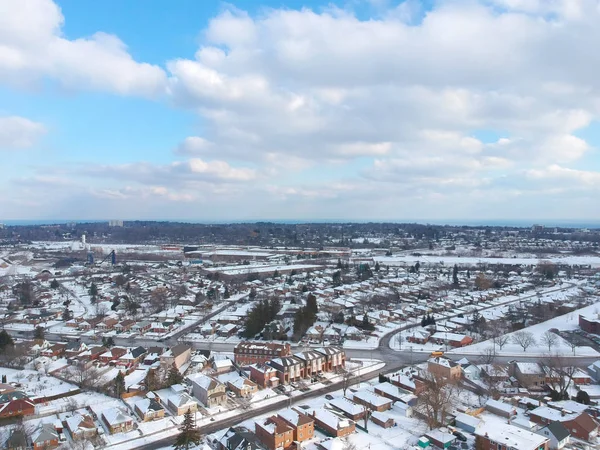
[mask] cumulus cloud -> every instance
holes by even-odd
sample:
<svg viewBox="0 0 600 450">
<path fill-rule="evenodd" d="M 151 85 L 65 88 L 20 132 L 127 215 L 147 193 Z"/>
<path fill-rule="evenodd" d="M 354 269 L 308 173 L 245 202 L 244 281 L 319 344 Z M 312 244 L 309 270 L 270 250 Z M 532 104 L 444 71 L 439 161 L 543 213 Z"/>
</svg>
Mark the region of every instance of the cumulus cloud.
<svg viewBox="0 0 600 450">
<path fill-rule="evenodd" d="M 152 97 L 162 94 L 165 88 L 166 78 L 165 72 L 159 67 L 150 64 L 136 62 L 128 52 L 124 43 L 117 36 L 99 32 L 90 37 L 84 37 L 72 40 L 67 39 L 61 34 L 64 18 L 58 6 L 50 0 L 0 0 L 0 80 L 14 85 L 27 86 L 46 77 L 57 81 L 64 88 L 70 90 L 89 89 L 113 92 L 119 94 L 136 95 Z"/>
<path fill-rule="evenodd" d="M 46 127 L 40 123 L 32 121 L 26 118 L 15 116 L 9 116 L 5 117 L 0 117 L 0 151 L 4 150 L 19 149 L 32 147 L 39 138 L 41 136 L 47 132 Z"/>
</svg>

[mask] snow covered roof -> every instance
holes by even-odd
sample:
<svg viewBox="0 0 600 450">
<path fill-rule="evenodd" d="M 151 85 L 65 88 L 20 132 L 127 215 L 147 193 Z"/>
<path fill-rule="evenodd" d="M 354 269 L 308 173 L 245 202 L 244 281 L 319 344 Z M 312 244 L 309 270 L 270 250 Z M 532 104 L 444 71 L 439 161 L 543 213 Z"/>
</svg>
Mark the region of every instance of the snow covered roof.
<svg viewBox="0 0 600 450">
<path fill-rule="evenodd" d="M 354 393 L 354 398 L 359 399 L 376 407 L 391 404 L 392 402 L 390 399 L 380 396 L 372 392 L 363 390 Z"/>
<path fill-rule="evenodd" d="M 493 441 L 503 445 L 508 448 L 523 449 L 530 449 L 542 447 L 548 439 L 543 436 L 539 435 L 512 425 L 494 422 L 492 426 L 481 427 L 476 430 L 476 434 L 480 436 L 484 436 Z"/>
<path fill-rule="evenodd" d="M 332 400 L 331 399 L 330 404 L 340 410 L 351 415 L 363 414 L 365 410 L 364 406 L 355 403 L 345 398 L 336 398 Z"/>
</svg>

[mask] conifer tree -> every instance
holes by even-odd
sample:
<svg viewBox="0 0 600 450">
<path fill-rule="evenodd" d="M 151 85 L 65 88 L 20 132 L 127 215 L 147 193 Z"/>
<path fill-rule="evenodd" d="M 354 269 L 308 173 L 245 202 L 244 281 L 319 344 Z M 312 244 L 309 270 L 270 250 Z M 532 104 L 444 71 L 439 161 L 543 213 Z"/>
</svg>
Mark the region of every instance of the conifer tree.
<svg viewBox="0 0 600 450">
<path fill-rule="evenodd" d="M 184 419 L 180 427 L 180 434 L 177 436 L 174 447 L 175 450 L 188 450 L 194 446 L 198 445 L 201 440 L 201 435 L 199 430 L 195 427 L 193 414 L 189 409 L 184 415 Z"/>
</svg>

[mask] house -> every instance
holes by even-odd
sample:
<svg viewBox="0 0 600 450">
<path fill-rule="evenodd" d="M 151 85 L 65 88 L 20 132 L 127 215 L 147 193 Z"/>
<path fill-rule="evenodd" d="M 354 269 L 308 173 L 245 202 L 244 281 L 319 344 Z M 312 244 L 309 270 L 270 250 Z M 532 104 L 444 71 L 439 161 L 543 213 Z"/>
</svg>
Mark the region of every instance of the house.
<svg viewBox="0 0 600 450">
<path fill-rule="evenodd" d="M 381 412 L 386 411 L 390 409 L 392 405 L 392 401 L 385 397 L 380 396 L 372 392 L 364 390 L 361 390 L 354 393 L 353 397 L 353 401 L 359 404 L 363 405 L 368 409 L 372 411 L 376 411 Z"/>
<path fill-rule="evenodd" d="M 549 439 L 549 446 L 550 450 L 559 450 L 565 447 L 570 441 L 570 433 L 568 429 L 560 422 L 552 422 L 545 427 L 539 430 L 537 433 Z"/>
<path fill-rule="evenodd" d="M 52 424 L 40 424 L 33 432 L 31 436 L 32 441 L 34 450 L 47 450 L 52 449 L 58 447 L 59 441 L 59 434 L 55 428 Z"/>
<path fill-rule="evenodd" d="M 417 403 L 417 397 L 408 391 L 392 384 L 388 382 L 384 382 L 378 384 L 374 386 L 374 392 L 378 395 L 385 397 L 395 402 L 401 402 L 413 406 Z"/>
<path fill-rule="evenodd" d="M 480 450 L 518 449 L 519 450 L 549 450 L 549 439 L 544 436 L 525 430 L 509 424 L 494 423 L 493 425 L 478 428 L 475 433 L 476 435 L 476 448 Z"/>
<path fill-rule="evenodd" d="M 436 332 L 429 338 L 436 343 L 443 344 L 456 348 L 463 347 L 469 345 L 473 342 L 473 339 L 469 336 L 461 334 L 445 332 Z"/>
<path fill-rule="evenodd" d="M 346 359 L 345 352 L 340 347 L 330 346 L 327 347 L 317 348 L 313 350 L 324 355 L 326 359 L 324 371 L 331 372 L 336 372 L 344 368 Z"/>
<path fill-rule="evenodd" d="M 538 363 L 530 362 L 516 362 L 511 365 L 512 373 L 522 386 L 529 389 L 542 389 L 546 382 L 546 375 L 543 369 Z"/>
<path fill-rule="evenodd" d="M 143 364 L 148 366 L 151 365 L 160 360 L 160 356 L 164 352 L 164 348 L 162 347 L 152 347 L 148 348 L 145 356 L 144 357 Z"/>
<path fill-rule="evenodd" d="M 255 434 L 243 427 L 230 427 L 218 441 L 217 450 L 263 450 L 262 446 L 259 443 Z"/>
<path fill-rule="evenodd" d="M 435 376 L 438 376 L 446 379 L 453 380 L 459 380 L 462 376 L 462 367 L 457 363 L 446 358 L 440 357 L 437 357 L 428 359 L 428 371 Z"/>
<path fill-rule="evenodd" d="M 107 427 L 110 433 L 112 434 L 131 431 L 134 425 L 134 419 L 119 409 L 119 408 L 114 407 L 106 410 L 102 412 L 101 417 L 104 423 Z"/>
<path fill-rule="evenodd" d="M 482 379 L 486 379 L 492 382 L 502 382 L 507 381 L 510 377 L 509 371 L 505 366 L 494 364 L 484 364 L 477 366 L 481 369 L 480 375 Z"/>
<path fill-rule="evenodd" d="M 355 430 L 355 422 L 344 417 L 341 417 L 328 410 L 321 407 L 310 411 L 309 414 L 314 420 L 315 426 L 330 437 L 342 437 L 354 432 Z"/>
<path fill-rule="evenodd" d="M 591 376 L 594 380 L 596 382 L 600 382 L 600 360 L 595 362 L 592 365 L 588 366 L 588 370 Z"/>
<path fill-rule="evenodd" d="M 51 358 L 58 357 L 62 356 L 64 353 L 66 348 L 66 344 L 62 343 L 56 343 L 58 344 L 54 344 L 40 352 L 40 356 L 43 356 Z"/>
<path fill-rule="evenodd" d="M 403 373 L 399 373 L 389 377 L 391 383 L 394 385 L 413 393 L 413 394 L 418 396 L 426 387 L 425 383 L 409 374 L 407 375 Z"/>
<path fill-rule="evenodd" d="M 291 348 L 290 344 L 284 344 L 257 342 L 251 342 L 245 341 L 238 344 L 234 349 L 234 361 L 238 364 L 244 366 L 252 364 L 263 363 L 275 358 L 280 358 L 291 355 Z"/>
<path fill-rule="evenodd" d="M 222 374 L 224 373 L 231 372 L 235 368 L 232 361 L 228 358 L 224 358 L 220 359 L 215 359 L 211 362 L 211 366 L 214 371 L 218 374 Z"/>
<path fill-rule="evenodd" d="M 287 449 L 291 446 L 294 440 L 294 433 L 292 427 L 287 424 L 284 420 L 276 416 L 271 416 L 271 417 L 261 420 L 255 422 L 255 433 L 257 437 L 263 444 L 267 450 Z"/>
<path fill-rule="evenodd" d="M 185 392 L 178 392 L 168 397 L 168 406 L 175 415 L 180 416 L 184 414 L 189 411 L 193 413 L 197 412 L 198 408 L 198 403 L 189 395 Z"/>
<path fill-rule="evenodd" d="M 456 427 L 460 429 L 469 433 L 475 433 L 477 427 L 481 424 L 481 420 L 474 416 L 463 413 L 458 413 L 455 418 L 455 423 Z"/>
<path fill-rule="evenodd" d="M 463 373 L 465 378 L 472 381 L 481 379 L 481 370 L 477 365 L 471 364 L 469 364 L 464 367 L 463 368 Z"/>
<path fill-rule="evenodd" d="M 271 387 L 275 387 L 279 385 L 279 378 L 276 370 L 272 367 L 268 365 L 260 363 L 250 365 L 250 379 L 258 385 L 264 388 Z"/>
<path fill-rule="evenodd" d="M 19 398 L 0 404 L 0 419 L 5 418 L 33 415 L 35 412 L 35 405 L 33 401 L 26 397 L 22 398 Z"/>
<path fill-rule="evenodd" d="M 593 334 L 600 334 L 600 318 L 591 316 L 586 316 L 579 314 L 579 325 L 582 330 L 588 333 Z"/>
<path fill-rule="evenodd" d="M 364 406 L 356 403 L 344 397 L 335 398 L 329 402 L 331 406 L 338 410 L 345 416 L 355 421 L 362 419 L 364 416 L 366 411 Z"/>
<path fill-rule="evenodd" d="M 257 384 L 248 379 L 244 377 L 238 377 L 231 381 L 227 381 L 227 387 L 238 397 L 248 398 L 253 396 L 258 390 Z"/>
<path fill-rule="evenodd" d="M 146 422 L 161 418 L 165 416 L 165 411 L 163 407 L 159 402 L 154 399 L 148 398 L 143 399 L 139 400 L 134 403 L 134 409 L 139 418 L 144 422 Z"/>
<path fill-rule="evenodd" d="M 111 361 L 115 361 L 119 359 L 119 358 L 127 353 L 127 348 L 123 347 L 113 347 L 100 355 L 98 359 L 103 363 L 106 364 L 110 363 Z"/>
<path fill-rule="evenodd" d="M 545 406 L 542 406 L 530 411 L 530 420 L 541 425 L 547 425 L 553 422 L 561 422 L 569 431 L 572 437 L 586 441 L 590 441 L 596 438 L 598 431 L 598 424 L 587 412 L 573 412 L 566 410 L 560 410 Z"/>
<path fill-rule="evenodd" d="M 370 420 L 383 428 L 388 428 L 393 427 L 395 422 L 394 419 L 382 413 L 375 411 L 371 413 Z"/>
<path fill-rule="evenodd" d="M 129 350 L 128 352 L 118 358 L 117 365 L 123 367 L 129 368 L 136 367 L 143 359 L 146 354 L 146 350 L 141 346 Z"/>
<path fill-rule="evenodd" d="M 160 357 L 160 363 L 162 367 L 167 369 L 174 365 L 178 369 L 180 368 L 190 360 L 191 356 L 191 347 L 186 344 L 178 344 L 169 350 L 163 353 Z"/>
<path fill-rule="evenodd" d="M 29 450 L 32 446 L 28 445 L 29 437 L 25 430 L 17 428 L 13 428 L 10 433 L 8 440 L 4 442 L 5 450 Z"/>
<path fill-rule="evenodd" d="M 497 415 L 507 418 L 511 418 L 517 415 L 517 411 L 515 407 L 507 403 L 492 399 L 488 399 L 485 405 L 485 409 L 490 412 Z"/>
<path fill-rule="evenodd" d="M 428 432 L 425 436 L 430 442 L 438 448 L 442 449 L 449 448 L 456 439 L 454 435 L 439 429 L 433 429 Z"/>
<path fill-rule="evenodd" d="M 126 319 L 114 325 L 114 330 L 118 332 L 119 333 L 127 332 L 132 329 L 136 322 L 134 320 L 130 319 Z"/>
<path fill-rule="evenodd" d="M 288 357 L 276 358 L 267 363 L 276 370 L 280 384 L 288 384 L 297 380 L 304 378 L 304 362 L 292 356 L 286 356 Z"/>
<path fill-rule="evenodd" d="M 118 319 L 117 319 L 113 317 L 108 317 L 96 325 L 96 329 L 100 330 L 101 331 L 106 331 L 111 330 L 119 323 Z"/>
<path fill-rule="evenodd" d="M 148 321 L 142 321 L 135 324 L 131 327 L 131 331 L 137 333 L 144 333 L 150 330 L 152 326 L 152 322 Z"/>
<path fill-rule="evenodd" d="M 188 377 L 192 384 L 192 388 L 193 396 L 200 400 L 203 405 L 210 408 L 216 406 L 225 404 L 227 400 L 225 385 L 214 379 L 203 374 L 195 374 Z"/>
<path fill-rule="evenodd" d="M 90 415 L 84 414 L 85 415 L 76 414 L 65 419 L 64 425 L 69 432 L 73 440 L 89 439 L 93 437 L 97 434 L 97 428 L 93 419 Z"/>
<path fill-rule="evenodd" d="M 326 357 L 322 353 L 314 351 L 305 351 L 294 354 L 294 356 L 303 362 L 304 366 L 304 376 L 309 377 L 320 374 L 325 371 L 326 363 Z"/>
<path fill-rule="evenodd" d="M 288 408 L 278 413 L 278 417 L 282 419 L 285 423 L 291 427 L 293 431 L 293 440 L 297 442 L 302 442 L 314 438 L 314 420 L 309 415 L 302 412 L 300 410 Z"/>
</svg>

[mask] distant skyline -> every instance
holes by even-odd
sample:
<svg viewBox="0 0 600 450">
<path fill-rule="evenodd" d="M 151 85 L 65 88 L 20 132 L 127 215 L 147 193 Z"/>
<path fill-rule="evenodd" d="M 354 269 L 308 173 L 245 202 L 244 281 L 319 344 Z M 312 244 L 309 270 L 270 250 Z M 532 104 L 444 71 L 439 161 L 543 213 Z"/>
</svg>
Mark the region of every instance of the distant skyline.
<svg viewBox="0 0 600 450">
<path fill-rule="evenodd" d="M 149 2 L 138 0 L 0 0 L 0 168 L 0 221 L 118 218 L 125 220 L 182 220 L 191 222 L 290 221 L 350 221 L 373 222 L 600 224 L 600 80 L 596 75 L 600 65 L 596 44 L 600 39 L 600 7 L 596 0 L 260 0 Z"/>
</svg>

